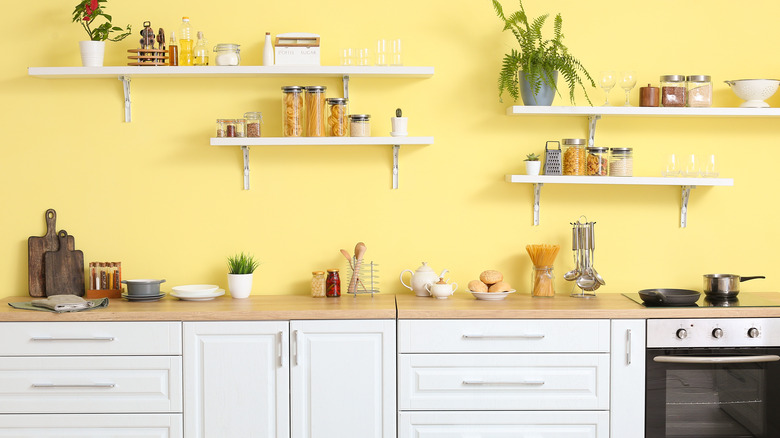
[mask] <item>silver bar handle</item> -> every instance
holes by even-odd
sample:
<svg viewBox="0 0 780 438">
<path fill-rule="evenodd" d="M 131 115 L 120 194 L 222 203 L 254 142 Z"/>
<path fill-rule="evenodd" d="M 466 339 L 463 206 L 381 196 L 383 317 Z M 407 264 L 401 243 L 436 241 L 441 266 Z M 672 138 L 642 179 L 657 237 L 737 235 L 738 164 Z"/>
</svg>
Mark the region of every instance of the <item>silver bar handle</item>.
<svg viewBox="0 0 780 438">
<path fill-rule="evenodd" d="M 507 335 L 495 335 L 473 334 L 463 334 L 462 337 L 464 339 L 541 339 L 545 338 L 545 334 L 529 334 Z"/>
<path fill-rule="evenodd" d="M 626 364 L 627 366 L 631 365 L 631 347 L 632 343 L 631 334 L 631 329 L 627 329 L 626 334 Z"/>
<path fill-rule="evenodd" d="M 278 362 L 278 366 L 281 367 L 283 366 L 283 331 L 279 330 L 277 334 L 277 340 Z"/>
<path fill-rule="evenodd" d="M 757 356 L 740 356 L 718 357 L 706 357 L 684 356 L 657 356 L 652 359 L 656 362 L 667 363 L 696 364 L 712 364 L 735 363 L 761 363 L 778 361 L 780 360 L 780 356 L 776 355 L 759 355 Z"/>
<path fill-rule="evenodd" d="M 294 330 L 293 333 L 293 353 L 294 365 L 297 366 L 298 364 L 298 330 Z"/>
<path fill-rule="evenodd" d="M 113 388 L 117 385 L 113 383 L 105 383 L 83 384 L 64 384 L 42 383 L 33 383 L 31 386 L 34 388 Z"/>
<path fill-rule="evenodd" d="M 33 341 L 114 341 L 116 337 L 110 336 L 104 336 L 82 337 L 64 337 L 42 336 L 34 336 L 30 338 Z"/>
<path fill-rule="evenodd" d="M 468 379 L 462 381 L 462 384 L 467 385 L 513 385 L 536 386 L 540 386 L 545 384 L 545 380 L 533 380 L 535 379 L 516 381 L 485 381 L 481 379 Z"/>
</svg>

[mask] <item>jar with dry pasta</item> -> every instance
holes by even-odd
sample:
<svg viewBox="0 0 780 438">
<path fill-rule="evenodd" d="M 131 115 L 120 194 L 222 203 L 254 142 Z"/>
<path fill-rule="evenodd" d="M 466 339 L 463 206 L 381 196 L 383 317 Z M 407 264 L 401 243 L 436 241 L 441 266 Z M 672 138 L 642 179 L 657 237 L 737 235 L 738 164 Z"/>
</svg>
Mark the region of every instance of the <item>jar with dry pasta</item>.
<svg viewBox="0 0 780 438">
<path fill-rule="evenodd" d="M 355 137 L 367 137 L 371 135 L 370 130 L 370 115 L 366 114 L 353 114 L 349 116 L 350 122 L 350 136 Z"/>
<path fill-rule="evenodd" d="M 587 150 L 587 163 L 586 174 L 590 176 L 608 176 L 609 154 L 609 149 L 605 147 L 589 147 Z"/>
<path fill-rule="evenodd" d="M 586 175 L 586 156 L 587 152 L 585 146 L 585 139 L 563 139 L 562 144 L 565 149 L 563 156 L 563 175 Z"/>
<path fill-rule="evenodd" d="M 337 137 L 344 137 L 349 135 L 348 122 L 347 113 L 348 115 L 348 100 L 345 98 L 327 98 L 327 132 L 328 136 Z"/>
<path fill-rule="evenodd" d="M 282 107 L 282 135 L 285 137 L 301 137 L 303 134 L 304 112 L 304 108 L 303 87 L 299 86 L 286 86 L 281 88 L 283 92 Z"/>
<path fill-rule="evenodd" d="M 325 125 L 326 115 L 325 117 L 326 103 L 325 94 L 326 86 L 309 86 L 305 88 L 306 132 L 306 136 L 311 137 L 321 137 L 326 135 L 325 130 Z"/>
</svg>

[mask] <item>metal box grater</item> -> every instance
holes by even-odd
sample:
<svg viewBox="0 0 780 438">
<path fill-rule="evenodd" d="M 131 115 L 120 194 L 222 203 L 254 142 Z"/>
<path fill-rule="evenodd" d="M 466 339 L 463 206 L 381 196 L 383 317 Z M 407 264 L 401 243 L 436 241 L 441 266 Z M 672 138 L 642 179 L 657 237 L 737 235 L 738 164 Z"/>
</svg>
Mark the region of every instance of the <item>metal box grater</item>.
<svg viewBox="0 0 780 438">
<path fill-rule="evenodd" d="M 561 147 L 559 141 L 547 141 L 545 145 L 545 154 L 544 175 L 562 175 Z M 557 149 L 551 149 L 547 146 L 551 143 L 554 143 L 558 145 Z"/>
</svg>

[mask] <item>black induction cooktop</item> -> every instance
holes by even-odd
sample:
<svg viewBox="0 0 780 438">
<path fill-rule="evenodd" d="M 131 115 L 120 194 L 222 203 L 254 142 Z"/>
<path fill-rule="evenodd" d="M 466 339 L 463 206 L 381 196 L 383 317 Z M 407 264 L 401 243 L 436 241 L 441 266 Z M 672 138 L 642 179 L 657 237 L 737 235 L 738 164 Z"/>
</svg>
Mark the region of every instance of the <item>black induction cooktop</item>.
<svg viewBox="0 0 780 438">
<path fill-rule="evenodd" d="M 699 299 L 692 305 L 681 306 L 679 305 L 648 305 L 643 302 L 638 293 L 624 293 L 623 296 L 647 308 L 658 308 L 681 307 L 689 308 L 702 307 L 780 307 L 780 301 L 776 294 L 741 292 L 734 298 L 729 300 L 721 300 L 709 298 L 702 293 Z"/>
</svg>

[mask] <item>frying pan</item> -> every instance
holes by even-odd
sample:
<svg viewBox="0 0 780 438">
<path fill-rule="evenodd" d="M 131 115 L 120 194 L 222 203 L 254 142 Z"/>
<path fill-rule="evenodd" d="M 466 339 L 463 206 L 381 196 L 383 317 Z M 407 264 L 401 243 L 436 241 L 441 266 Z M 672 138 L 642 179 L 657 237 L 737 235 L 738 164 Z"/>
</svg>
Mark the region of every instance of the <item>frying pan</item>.
<svg viewBox="0 0 780 438">
<path fill-rule="evenodd" d="M 651 305 L 672 306 L 678 306 L 693 305 L 699 298 L 701 294 L 700 292 L 692 290 L 680 289 L 647 289 L 639 291 L 640 298 L 647 304 Z"/>
</svg>

